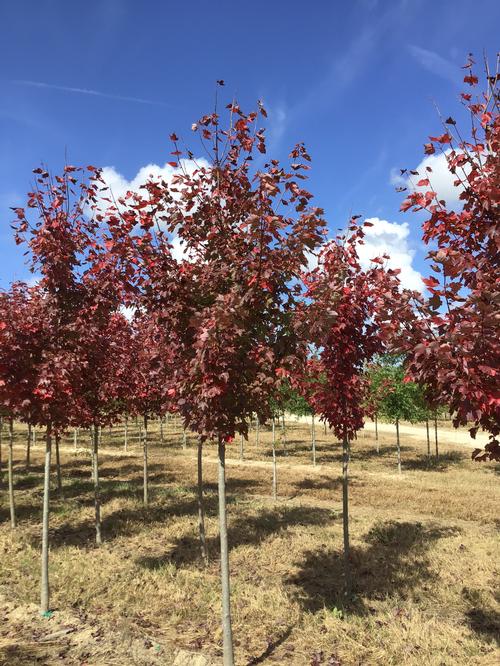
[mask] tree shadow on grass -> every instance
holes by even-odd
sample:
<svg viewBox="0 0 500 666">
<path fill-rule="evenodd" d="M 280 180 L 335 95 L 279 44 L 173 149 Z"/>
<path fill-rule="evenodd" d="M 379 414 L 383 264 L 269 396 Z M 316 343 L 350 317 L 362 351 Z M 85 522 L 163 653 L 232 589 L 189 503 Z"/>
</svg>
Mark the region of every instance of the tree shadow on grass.
<svg viewBox="0 0 500 666">
<path fill-rule="evenodd" d="M 351 548 L 351 567 L 354 593 L 352 599 L 346 600 L 344 592 L 343 552 L 320 549 L 306 552 L 299 572 L 288 580 L 295 592 L 297 598 L 305 610 L 315 613 L 323 608 L 344 608 L 353 614 L 362 615 L 371 612 L 363 599 L 381 600 L 396 595 L 403 599 L 411 595 L 414 588 L 421 583 L 431 583 L 438 575 L 432 571 L 427 553 L 433 542 L 459 533 L 460 529 L 424 525 L 419 522 L 400 522 L 388 521 L 374 526 L 365 536 L 366 546 Z"/>
<path fill-rule="evenodd" d="M 430 458 L 426 455 L 421 454 L 411 458 L 402 458 L 402 467 L 407 470 L 428 471 L 446 471 L 451 465 L 459 465 L 469 458 L 467 455 L 459 451 L 450 451 L 439 455 L 438 459 L 434 456 L 430 457 Z"/>
<path fill-rule="evenodd" d="M 324 476 L 317 478 L 305 478 L 292 484 L 298 491 L 311 490 L 330 490 L 335 491 L 342 487 L 342 477 L 336 477 L 332 478 Z M 351 477 L 350 483 L 351 487 L 358 485 Z"/>
<path fill-rule="evenodd" d="M 240 516 L 231 520 L 228 532 L 229 549 L 234 549 L 242 545 L 258 545 L 271 535 L 275 535 L 293 525 L 324 525 L 330 523 L 335 518 L 330 510 L 311 507 L 296 506 L 298 507 L 280 507 L 262 510 L 255 516 Z M 147 568 L 156 569 L 168 562 L 173 562 L 179 566 L 192 564 L 200 561 L 200 551 L 198 534 L 190 534 L 179 539 L 171 550 L 157 557 L 138 558 L 137 563 Z M 211 558 L 218 558 L 220 551 L 219 535 L 207 539 L 207 544 Z"/>
<path fill-rule="evenodd" d="M 489 641 L 494 641 L 500 646 L 500 613 L 490 608 L 488 609 L 475 607 L 466 612 L 466 620 L 472 630 Z"/>
</svg>

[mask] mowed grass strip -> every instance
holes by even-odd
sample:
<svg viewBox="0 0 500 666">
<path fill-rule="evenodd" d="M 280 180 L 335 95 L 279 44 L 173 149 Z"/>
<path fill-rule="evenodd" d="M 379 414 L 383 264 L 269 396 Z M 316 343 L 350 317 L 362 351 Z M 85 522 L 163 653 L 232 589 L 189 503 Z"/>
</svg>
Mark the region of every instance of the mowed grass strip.
<svg viewBox="0 0 500 666">
<path fill-rule="evenodd" d="M 470 452 L 443 444 L 440 460 L 426 460 L 426 443 L 403 438 L 403 475 L 397 475 L 394 441 L 384 433 L 378 455 L 373 438 L 360 436 L 352 445 L 351 528 L 355 597 L 348 603 L 343 596 L 340 448 L 332 436 L 317 428 L 317 467 L 310 465 L 309 428 L 295 423 L 287 429 L 286 456 L 280 441 L 278 465 L 278 502 L 271 499 L 270 431 L 261 426 L 259 447 L 252 433 L 244 448 L 245 461 L 240 462 L 238 441 L 228 452 L 229 532 L 237 664 L 309 664 L 313 655 L 323 653 L 324 664 L 332 657 L 342 664 L 497 664 L 500 660 L 499 540 L 498 536 L 499 466 L 470 462 Z M 39 433 L 29 473 L 24 470 L 22 429 L 18 429 L 16 448 L 16 497 L 20 526 L 14 533 L 9 527 L 5 493 L 0 511 L 0 592 L 1 596 L 0 663 L 167 664 L 179 648 L 199 653 L 219 664 L 221 648 L 215 448 L 205 445 L 207 533 L 211 562 L 207 569 L 202 566 L 197 539 L 195 437 L 190 435 L 186 452 L 182 450 L 182 431 L 170 424 L 161 445 L 156 427 L 151 448 L 151 506 L 147 511 L 141 506 L 142 462 L 136 442 L 125 454 L 118 429 L 103 434 L 101 461 L 104 546 L 94 546 L 92 484 L 84 434 L 76 454 L 69 439 L 62 450 L 63 494 L 53 493 L 51 523 L 51 580 L 54 614 L 50 619 L 39 618 L 35 605 L 38 601 L 43 442 Z"/>
</svg>

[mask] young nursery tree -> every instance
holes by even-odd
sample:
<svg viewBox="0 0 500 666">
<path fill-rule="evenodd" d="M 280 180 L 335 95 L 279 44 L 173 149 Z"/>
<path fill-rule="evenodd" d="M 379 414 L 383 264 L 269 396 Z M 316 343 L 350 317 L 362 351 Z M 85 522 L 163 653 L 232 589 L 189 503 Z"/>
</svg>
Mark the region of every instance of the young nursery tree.
<svg viewBox="0 0 500 666">
<path fill-rule="evenodd" d="M 422 405 L 420 388 L 417 384 L 405 380 L 405 372 L 402 362 L 403 358 L 386 355 L 379 358 L 377 363 L 370 367 L 368 375 L 371 391 L 376 393 L 379 397 L 378 408 L 379 414 L 390 422 L 395 424 L 396 430 L 397 458 L 398 472 L 401 473 L 401 457 L 400 434 L 399 428 L 401 420 L 417 423 L 425 419 L 425 412 Z"/>
<path fill-rule="evenodd" d="M 398 316 L 400 301 L 398 270 L 385 269 L 384 258 L 374 257 L 370 268 L 363 270 L 358 260 L 357 247 L 364 237 L 364 226 L 371 226 L 370 222 L 360 225 L 352 218 L 347 233 L 328 243 L 320 255 L 318 267 L 304 275 L 307 299 L 297 313 L 297 326 L 301 333 L 306 327 L 309 341 L 317 353 L 315 362 L 320 366 L 315 373 L 317 380 L 311 388 L 311 399 L 314 409 L 328 424 L 338 438 L 342 440 L 343 452 L 343 513 L 345 592 L 348 598 L 351 593 L 351 579 L 349 533 L 348 486 L 349 441 L 363 425 L 367 384 L 363 371 L 374 356 L 383 352 L 388 341 L 399 325 Z"/>
<path fill-rule="evenodd" d="M 228 105 L 228 128 L 222 129 L 217 109 L 192 126 L 199 135 L 209 159 L 190 170 L 182 159 L 174 163 L 178 170 L 170 184 L 153 179 L 145 184 L 145 196 L 135 195 L 123 200 L 107 218 L 115 243 L 124 258 L 133 256 L 140 285 L 142 304 L 169 333 L 169 347 L 175 359 L 170 391 L 185 425 L 206 441 L 217 441 L 219 466 L 219 506 L 224 650 L 224 665 L 234 664 L 231 622 L 225 482 L 225 448 L 238 432 L 248 435 L 248 421 L 253 413 L 263 422 L 271 416 L 269 401 L 280 383 L 280 369 L 294 364 L 298 350 L 297 338 L 290 326 L 290 314 L 302 288 L 296 280 L 306 263 L 306 252 L 315 248 L 322 238 L 322 210 L 308 206 L 312 195 L 302 187 L 303 172 L 308 169 L 309 155 L 301 144 L 290 153 L 293 160 L 289 173 L 273 159 L 252 169 L 253 158 L 266 153 L 264 131 L 256 126 L 258 113 L 245 114 L 235 102 Z M 176 234 L 184 251 L 184 258 L 175 260 L 166 233 Z M 171 135 L 176 159 L 181 156 L 176 135 Z M 128 230 L 140 227 L 131 244 Z M 264 108 L 259 106 L 260 115 L 266 116 Z"/>
<path fill-rule="evenodd" d="M 444 130 L 440 136 L 431 136 L 425 147 L 425 154 L 432 155 L 439 151 L 456 186 L 460 203 L 455 206 L 448 205 L 440 196 L 431 166 L 427 165 L 418 182 L 411 184 L 409 195 L 402 205 L 402 210 L 424 211 L 428 216 L 423 225 L 423 241 L 428 244 L 433 275 L 424 281 L 431 295 L 428 299 L 415 297 L 421 315 L 406 332 L 398 347 L 408 355 L 407 373 L 409 377 L 423 385 L 432 402 L 449 406 L 455 427 L 472 423 L 470 433 L 473 438 L 480 427 L 490 433 L 490 441 L 483 450 L 475 449 L 471 456 L 478 460 L 500 460 L 500 397 L 498 380 L 500 364 L 500 293 L 498 282 L 500 263 L 499 241 L 500 233 L 500 159 L 500 104 L 498 64 L 495 72 L 491 73 L 486 65 L 485 90 L 476 96 L 478 79 L 473 70 L 473 60 L 468 59 L 464 81 L 472 90 L 461 94 L 463 104 L 470 116 L 470 133 L 461 132 L 452 116 L 443 120 Z"/>
</svg>

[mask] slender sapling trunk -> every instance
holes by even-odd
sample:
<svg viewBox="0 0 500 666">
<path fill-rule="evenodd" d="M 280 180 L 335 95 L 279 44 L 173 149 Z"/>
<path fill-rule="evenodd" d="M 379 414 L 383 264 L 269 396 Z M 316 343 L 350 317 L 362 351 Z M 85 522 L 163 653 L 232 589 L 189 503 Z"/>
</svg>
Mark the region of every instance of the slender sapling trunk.
<svg viewBox="0 0 500 666">
<path fill-rule="evenodd" d="M 142 440 L 143 448 L 143 504 L 147 509 L 149 501 L 148 492 L 148 430 L 147 432 L 148 424 L 147 416 L 148 415 L 144 414 L 144 418 L 143 441 Z"/>
<path fill-rule="evenodd" d="M 376 445 L 377 454 L 381 453 L 380 452 L 380 445 L 378 433 L 378 418 L 376 413 L 374 416 L 375 433 Z"/>
<path fill-rule="evenodd" d="M 277 498 L 277 472 L 276 449 L 276 444 L 275 423 L 275 419 L 273 416 L 272 423 L 272 454 L 273 468 L 272 491 L 273 499 L 276 500 Z"/>
<path fill-rule="evenodd" d="M 397 453 L 398 471 L 400 475 L 401 473 L 401 455 L 400 440 L 399 423 L 399 419 L 396 419 L 396 431 L 397 449 Z"/>
<path fill-rule="evenodd" d="M 223 640 L 223 662 L 224 666 L 234 666 L 234 656 L 231 617 L 229 557 L 227 529 L 226 501 L 225 486 L 225 444 L 219 435 L 218 446 L 218 480 L 219 514 L 220 544 L 222 597 L 222 618 Z"/>
<path fill-rule="evenodd" d="M 128 447 L 128 417 L 125 417 L 124 432 L 124 450 L 127 451 Z"/>
<path fill-rule="evenodd" d="M 13 440 L 14 436 L 13 431 L 13 419 L 9 418 L 9 433 L 8 456 L 8 479 L 9 501 L 11 525 L 12 528 L 16 528 L 17 525 L 15 509 L 14 492 L 13 465 Z"/>
<path fill-rule="evenodd" d="M 203 479 L 202 456 L 202 446 L 203 446 L 201 438 L 198 440 L 197 459 L 197 487 L 198 509 L 198 520 L 201 555 L 206 567 L 208 566 L 209 560 L 208 549 L 206 539 L 204 513 Z"/>
<path fill-rule="evenodd" d="M 57 431 L 55 438 L 56 463 L 56 469 L 57 489 L 60 494 L 62 491 L 61 467 L 60 464 L 60 435 Z"/>
<path fill-rule="evenodd" d="M 349 445 L 346 428 L 344 429 L 343 440 L 342 489 L 343 523 L 343 545 L 345 588 L 345 596 L 349 599 L 351 595 L 351 590 L 352 586 L 351 579 L 350 552 L 349 529 Z"/>
<path fill-rule="evenodd" d="M 42 542 L 41 565 L 41 598 L 40 609 L 41 613 L 47 613 L 49 610 L 50 597 L 49 580 L 49 516 L 50 491 L 51 452 L 52 438 L 51 424 L 48 424 L 46 434 L 46 441 L 44 475 L 43 513 L 42 518 Z"/>
<path fill-rule="evenodd" d="M 27 437 L 26 459 L 26 470 L 29 471 L 30 467 L 30 453 L 32 437 L 32 427 L 30 422 L 28 422 Z"/>
<path fill-rule="evenodd" d="M 436 459 L 439 458 L 438 439 L 438 431 L 437 418 L 437 414 L 435 414 L 434 417 L 434 424 L 435 444 L 435 453 Z"/>
<path fill-rule="evenodd" d="M 183 432 L 182 447 L 184 451 L 187 449 L 187 438 L 186 429 L 187 428 L 183 427 Z"/>
<path fill-rule="evenodd" d="M 312 450 L 312 460 L 314 467 L 316 464 L 316 446 L 315 425 L 315 418 L 314 414 L 312 414 L 311 421 L 311 428 Z"/>
<path fill-rule="evenodd" d="M 244 436 L 242 433 L 240 436 L 240 460 L 243 461 L 244 459 Z"/>
<path fill-rule="evenodd" d="M 426 426 L 427 446 L 427 455 L 430 460 L 431 454 L 430 433 L 429 430 L 429 421 L 430 420 L 426 419 Z"/>
<path fill-rule="evenodd" d="M 95 523 L 96 535 L 96 544 L 101 546 L 102 542 L 101 508 L 100 485 L 99 481 L 98 464 L 99 436 L 99 430 L 96 424 L 94 424 L 93 432 L 92 451 L 92 473 L 94 484 Z"/>
</svg>

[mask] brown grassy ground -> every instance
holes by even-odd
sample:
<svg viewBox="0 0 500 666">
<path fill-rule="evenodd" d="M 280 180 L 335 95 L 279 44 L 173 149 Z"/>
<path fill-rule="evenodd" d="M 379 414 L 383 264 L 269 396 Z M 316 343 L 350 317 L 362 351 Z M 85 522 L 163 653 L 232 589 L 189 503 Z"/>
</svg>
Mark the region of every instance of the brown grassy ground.
<svg viewBox="0 0 500 666">
<path fill-rule="evenodd" d="M 288 456 L 279 447 L 279 500 L 271 500 L 270 431 L 262 429 L 258 448 L 252 434 L 241 464 L 236 441 L 227 466 L 234 626 L 237 664 L 285 664 L 304 666 L 314 664 L 447 665 L 500 664 L 500 596 L 498 590 L 499 541 L 498 536 L 499 465 L 471 463 L 470 452 L 443 444 L 440 460 L 427 462 L 424 442 L 403 439 L 403 475 L 398 476 L 393 440 L 383 434 L 379 456 L 371 438 L 362 436 L 352 445 L 351 523 L 355 596 L 347 605 L 342 596 L 342 525 L 339 445 L 318 426 L 318 466 L 310 465 L 309 431 L 304 425 L 290 425 L 287 434 Z M 220 663 L 219 591 L 215 449 L 206 446 L 205 459 L 207 531 L 212 564 L 206 570 L 201 566 L 197 539 L 194 438 L 189 438 L 187 452 L 182 451 L 180 429 L 171 424 L 165 444 L 153 443 L 150 457 L 152 502 L 148 512 L 141 505 L 141 459 L 137 448 L 124 453 L 120 434 L 104 432 L 101 465 L 105 545 L 98 550 L 93 543 L 93 513 L 89 458 L 83 445 L 75 454 L 68 439 L 63 452 L 64 496 L 53 495 L 51 529 L 52 618 L 40 618 L 35 605 L 38 601 L 42 474 L 42 441 L 33 450 L 31 471 L 24 471 L 23 433 L 19 430 L 16 451 L 16 496 L 20 526 L 13 532 L 9 526 L 5 491 L 0 509 L 0 664 L 172 664 L 178 649 L 201 653 L 215 664 Z"/>
</svg>

